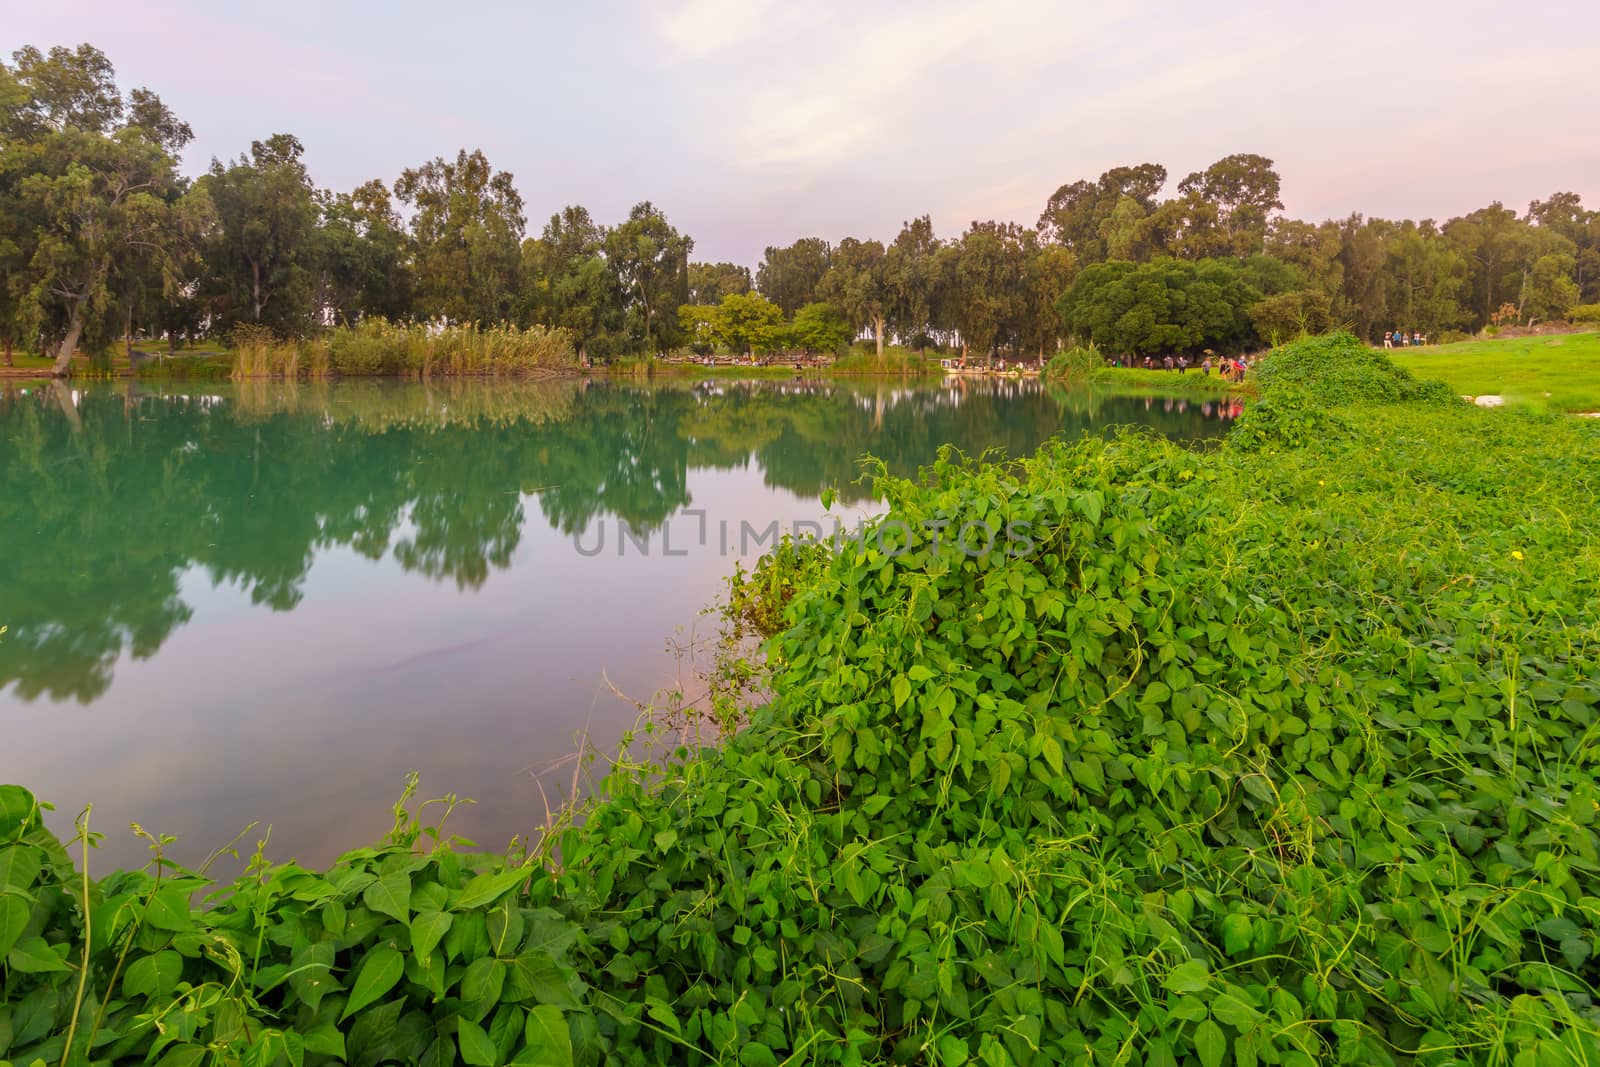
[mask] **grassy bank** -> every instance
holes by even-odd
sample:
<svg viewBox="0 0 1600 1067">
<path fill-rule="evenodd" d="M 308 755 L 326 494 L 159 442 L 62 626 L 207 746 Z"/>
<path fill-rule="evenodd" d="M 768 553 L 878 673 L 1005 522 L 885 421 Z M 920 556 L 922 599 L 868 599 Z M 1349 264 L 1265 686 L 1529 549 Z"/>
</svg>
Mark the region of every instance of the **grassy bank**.
<svg viewBox="0 0 1600 1067">
<path fill-rule="evenodd" d="M 1536 410 L 1570 413 L 1600 411 L 1600 333 L 1592 333 L 1481 340 L 1391 353 L 1396 363 L 1420 376 L 1443 380 L 1458 393 L 1471 396 L 1500 395 L 1510 404 Z"/>
<path fill-rule="evenodd" d="M 1290 345 L 1260 367 L 1260 395 L 1221 448 L 1200 454 L 1141 433 L 1050 447 L 1020 463 L 978 466 L 951 454 L 917 480 L 880 478 L 885 540 L 775 557 L 743 608 L 769 629 L 770 699 L 723 745 L 616 765 L 594 803 L 530 854 L 487 856 L 441 848 L 402 809 L 390 840 L 319 872 L 261 862 L 201 911 L 185 903 L 207 880 L 180 870 L 88 877 L 42 828 L 21 789 L 0 789 L 0 933 L 13 932 L 0 995 L 11 1034 L 0 1057 L 58 1062 L 70 1041 L 108 1062 L 200 1063 L 213 1049 L 266 1062 L 1083 1064 L 1594 1064 L 1600 1053 L 1600 545 L 1599 427 L 1587 421 L 1472 409 L 1345 336 Z M 977 521 L 998 532 L 995 550 L 973 556 L 951 535 L 894 552 L 907 530 L 951 530 Z"/>
<path fill-rule="evenodd" d="M 1152 391 L 1214 395 L 1247 394 L 1254 391 L 1249 384 L 1228 381 L 1219 374 L 1206 375 L 1203 371 L 1193 368 L 1184 373 L 1173 371 L 1110 367 L 1097 368 L 1089 377 L 1096 386 L 1114 390 L 1139 391 Z"/>
</svg>

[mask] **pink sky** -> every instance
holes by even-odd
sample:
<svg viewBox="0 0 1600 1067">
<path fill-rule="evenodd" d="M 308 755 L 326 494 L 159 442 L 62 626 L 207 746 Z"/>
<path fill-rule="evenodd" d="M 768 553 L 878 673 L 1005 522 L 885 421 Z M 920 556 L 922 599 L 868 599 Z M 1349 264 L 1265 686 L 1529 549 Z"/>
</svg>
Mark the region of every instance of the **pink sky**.
<svg viewBox="0 0 1600 1067">
<path fill-rule="evenodd" d="M 278 130 L 298 135 L 317 182 L 340 190 L 466 146 L 516 174 L 533 230 L 565 203 L 584 202 L 601 221 L 616 221 L 637 199 L 652 199 L 697 240 L 696 257 L 756 263 L 763 246 L 807 235 L 892 237 L 904 218 L 928 212 L 941 235 L 953 235 L 975 216 L 1032 222 L 1055 187 L 1123 163 L 1164 162 L 1175 180 L 1232 151 L 1256 151 L 1277 161 L 1289 213 L 1314 219 L 1350 214 L 1446 218 L 1498 200 L 1523 211 L 1530 199 L 1568 188 L 1600 207 L 1600 139 L 1591 76 L 1600 59 L 1600 3 L 1578 2 L 1161 3 L 1133 0 L 1117 5 L 1022 0 L 791 4 L 770 0 L 437 5 L 406 1 L 377 8 L 280 0 L 228 9 L 187 0 L 127 4 L 58 0 L 48 5 L 5 4 L 0 49 L 89 41 L 109 54 L 126 85 L 148 84 L 196 128 L 190 171 Z"/>
</svg>

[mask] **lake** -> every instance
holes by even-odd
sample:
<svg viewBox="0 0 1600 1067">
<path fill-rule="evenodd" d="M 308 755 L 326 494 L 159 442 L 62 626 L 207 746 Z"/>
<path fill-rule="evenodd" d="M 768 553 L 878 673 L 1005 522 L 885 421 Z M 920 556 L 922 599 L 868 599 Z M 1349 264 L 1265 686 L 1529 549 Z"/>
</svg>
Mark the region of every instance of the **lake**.
<svg viewBox="0 0 1600 1067">
<path fill-rule="evenodd" d="M 85 803 L 106 839 L 94 863 L 102 870 L 143 860 L 128 823 L 179 836 L 176 857 L 195 862 L 258 820 L 241 845 L 246 854 L 270 823 L 269 856 L 320 865 L 383 834 L 409 768 L 422 772 L 422 797 L 454 792 L 478 802 L 453 814 L 448 828 L 492 848 L 538 826 L 570 779 L 570 769 L 549 770 L 588 735 L 602 751 L 614 747 L 653 693 L 694 681 L 683 651 L 711 629 L 702 616 L 738 560 L 757 557 L 777 530 L 873 513 L 859 460 L 870 452 L 904 475 L 933 460 L 940 444 L 1025 456 L 1054 434 L 1071 437 L 1136 422 L 1185 441 L 1220 434 L 1238 409 L 1228 402 L 1079 395 L 1014 380 L 915 384 L 797 380 L 545 383 L 134 385 L 0 391 L 0 646 L 0 781 L 21 783 L 57 806 L 51 825 L 65 836 Z M 818 501 L 827 486 L 839 496 L 830 513 Z"/>
</svg>

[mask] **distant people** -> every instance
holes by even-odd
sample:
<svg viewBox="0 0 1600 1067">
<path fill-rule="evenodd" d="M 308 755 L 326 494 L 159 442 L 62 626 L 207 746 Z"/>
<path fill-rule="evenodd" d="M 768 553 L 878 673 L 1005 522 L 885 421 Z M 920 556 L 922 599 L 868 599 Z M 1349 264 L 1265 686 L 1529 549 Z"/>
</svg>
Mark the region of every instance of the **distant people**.
<svg viewBox="0 0 1600 1067">
<path fill-rule="evenodd" d="M 1209 377 L 1212 368 L 1212 364 L 1210 356 L 1206 356 L 1203 361 L 1202 366 L 1204 376 Z"/>
<path fill-rule="evenodd" d="M 1393 346 L 1392 341 L 1392 332 L 1386 330 L 1383 335 L 1383 347 L 1390 350 Z"/>
<path fill-rule="evenodd" d="M 1146 355 L 1143 360 L 1143 368 L 1147 370 L 1153 369 L 1152 357 Z"/>
<path fill-rule="evenodd" d="M 1412 336 L 1412 344 L 1419 347 L 1422 343 L 1422 336 L 1419 331 L 1414 330 Z"/>
<path fill-rule="evenodd" d="M 1168 355 L 1163 358 L 1164 369 L 1170 372 L 1175 369 L 1175 363 L 1172 356 Z"/>
<path fill-rule="evenodd" d="M 1184 374 L 1188 366 L 1188 360 L 1186 356 L 1179 356 L 1177 361 L 1178 371 L 1180 375 Z"/>
<path fill-rule="evenodd" d="M 1397 346 L 1402 347 L 1406 346 L 1406 337 L 1405 332 L 1397 329 L 1394 333 L 1395 342 Z"/>
</svg>

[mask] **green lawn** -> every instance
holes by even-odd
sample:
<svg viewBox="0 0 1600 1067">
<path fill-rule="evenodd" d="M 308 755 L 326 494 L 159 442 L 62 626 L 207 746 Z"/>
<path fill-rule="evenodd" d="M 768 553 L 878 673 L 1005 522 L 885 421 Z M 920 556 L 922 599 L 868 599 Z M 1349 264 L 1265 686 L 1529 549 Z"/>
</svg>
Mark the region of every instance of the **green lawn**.
<svg viewBox="0 0 1600 1067">
<path fill-rule="evenodd" d="M 1552 336 L 1479 340 L 1417 350 L 1400 350 L 1389 353 L 1397 364 L 1420 377 L 1443 380 L 1457 392 L 1466 396 L 1501 395 L 1509 404 L 1559 412 L 1600 411 L 1600 332 Z"/>
</svg>

